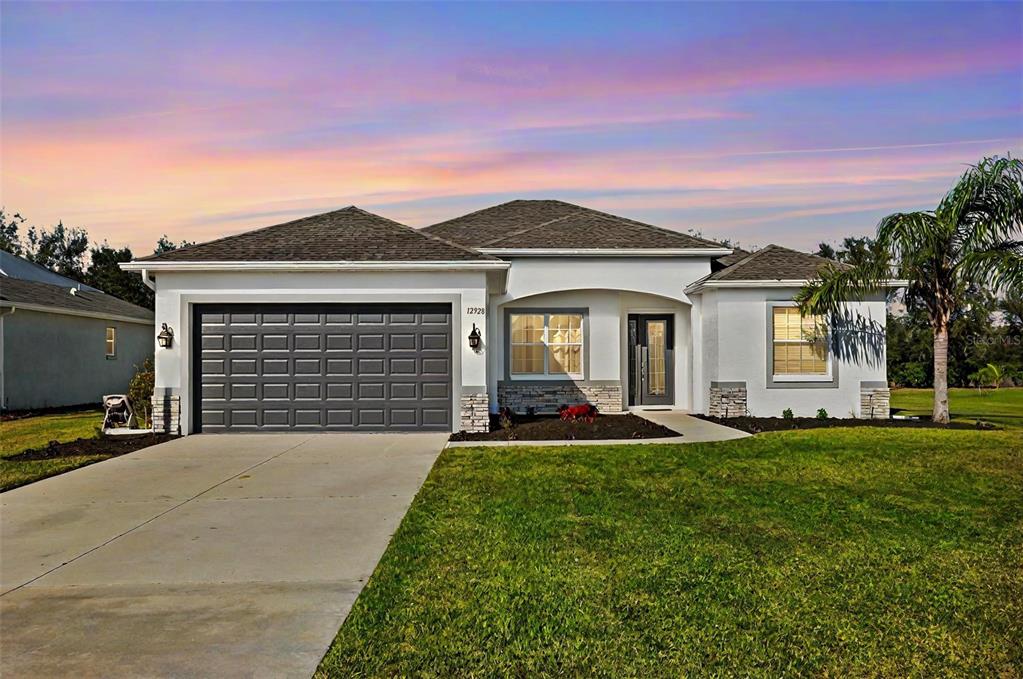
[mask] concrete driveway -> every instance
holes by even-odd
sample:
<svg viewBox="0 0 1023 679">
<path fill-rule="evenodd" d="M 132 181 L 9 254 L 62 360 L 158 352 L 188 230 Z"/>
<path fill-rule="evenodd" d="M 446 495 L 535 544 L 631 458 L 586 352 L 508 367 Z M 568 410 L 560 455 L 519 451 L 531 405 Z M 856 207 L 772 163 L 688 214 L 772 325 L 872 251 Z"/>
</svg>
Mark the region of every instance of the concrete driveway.
<svg viewBox="0 0 1023 679">
<path fill-rule="evenodd" d="M 310 677 L 373 569 L 444 444 L 445 434 L 256 434 L 187 437 L 0 494 L 0 673 L 3 677 L 222 676 Z"/>
</svg>

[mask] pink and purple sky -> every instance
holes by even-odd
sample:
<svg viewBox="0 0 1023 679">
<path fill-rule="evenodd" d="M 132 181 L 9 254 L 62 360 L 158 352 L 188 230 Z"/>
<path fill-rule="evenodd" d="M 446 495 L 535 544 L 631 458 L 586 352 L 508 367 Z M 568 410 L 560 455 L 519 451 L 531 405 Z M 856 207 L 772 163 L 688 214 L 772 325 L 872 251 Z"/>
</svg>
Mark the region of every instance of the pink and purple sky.
<svg viewBox="0 0 1023 679">
<path fill-rule="evenodd" d="M 848 235 L 872 233 L 879 218 L 892 211 L 932 208 L 966 165 L 990 154 L 1023 154 L 1023 3 L 404 4 L 260 3 L 5 3 L 1 4 L 2 204 L 38 225 L 86 226 L 93 238 L 146 253 L 162 233 L 174 239 L 204 240 L 352 204 L 418 227 L 514 198 L 559 198 L 672 228 L 759 245 L 774 242 L 804 249 Z"/>
</svg>

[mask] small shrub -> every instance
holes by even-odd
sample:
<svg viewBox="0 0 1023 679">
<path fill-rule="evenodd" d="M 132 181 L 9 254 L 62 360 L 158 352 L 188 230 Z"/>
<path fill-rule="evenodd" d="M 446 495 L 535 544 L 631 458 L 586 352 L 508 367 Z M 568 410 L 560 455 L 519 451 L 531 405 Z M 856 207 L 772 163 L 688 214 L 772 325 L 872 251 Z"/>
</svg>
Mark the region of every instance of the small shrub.
<svg viewBox="0 0 1023 679">
<path fill-rule="evenodd" d="M 823 420 L 828 419 L 829 416 L 825 408 L 818 408 L 816 415 L 817 420 Z"/>
<path fill-rule="evenodd" d="M 155 378 L 153 362 L 153 358 L 148 358 L 140 365 L 135 365 L 135 373 L 130 381 L 127 395 L 130 403 L 135 413 L 137 423 L 142 428 L 149 428 L 151 424 L 151 401 L 155 386 Z"/>
<path fill-rule="evenodd" d="M 794 419 L 794 415 L 792 410 L 790 409 L 792 408 L 785 408 L 782 413 L 782 417 L 789 420 Z"/>
<path fill-rule="evenodd" d="M 511 429 L 514 425 L 513 413 L 510 407 L 502 407 L 499 412 L 499 423 L 502 429 L 506 430 Z"/>
</svg>

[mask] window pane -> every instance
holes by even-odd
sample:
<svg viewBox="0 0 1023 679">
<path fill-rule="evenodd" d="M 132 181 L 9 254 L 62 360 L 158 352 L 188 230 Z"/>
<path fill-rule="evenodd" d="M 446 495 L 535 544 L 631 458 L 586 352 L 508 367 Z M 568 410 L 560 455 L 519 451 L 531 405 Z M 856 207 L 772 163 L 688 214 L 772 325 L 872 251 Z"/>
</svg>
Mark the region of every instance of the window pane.
<svg viewBox="0 0 1023 679">
<path fill-rule="evenodd" d="M 543 342 L 544 326 L 544 319 L 543 315 L 537 314 L 513 314 L 511 317 L 511 342 L 514 344 L 539 342 Z"/>
<path fill-rule="evenodd" d="M 112 327 L 106 328 L 105 347 L 106 355 L 111 356 L 115 355 L 116 349 L 116 329 Z"/>
<path fill-rule="evenodd" d="M 792 307 L 773 307 L 774 329 L 774 340 L 797 340 L 802 339 L 800 317 L 798 308 Z"/>
<path fill-rule="evenodd" d="M 512 345 L 512 351 L 511 372 L 517 374 L 544 374 L 544 348 L 542 344 L 537 345 Z"/>
<path fill-rule="evenodd" d="M 566 343 L 582 343 L 582 315 L 578 314 L 553 314 L 550 316 L 549 329 L 549 343 L 553 344 Z"/>
<path fill-rule="evenodd" d="M 582 374 L 581 347 L 576 345 L 551 345 L 549 348 L 549 363 L 548 370 L 550 374 Z"/>
<path fill-rule="evenodd" d="M 646 327 L 648 351 L 648 394 L 655 396 L 663 396 L 666 392 L 666 321 L 648 321 Z"/>
</svg>

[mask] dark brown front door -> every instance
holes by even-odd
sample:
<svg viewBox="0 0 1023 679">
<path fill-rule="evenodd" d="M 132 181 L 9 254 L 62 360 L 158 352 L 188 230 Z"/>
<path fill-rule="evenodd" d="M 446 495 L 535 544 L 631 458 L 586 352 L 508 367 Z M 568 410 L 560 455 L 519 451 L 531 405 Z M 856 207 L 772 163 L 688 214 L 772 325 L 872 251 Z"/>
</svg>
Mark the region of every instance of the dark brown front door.
<svg viewBox="0 0 1023 679">
<path fill-rule="evenodd" d="M 630 386 L 629 405 L 670 405 L 674 403 L 673 364 L 673 352 L 674 338 L 673 315 L 633 314 L 629 316 L 629 372 Z"/>
</svg>

